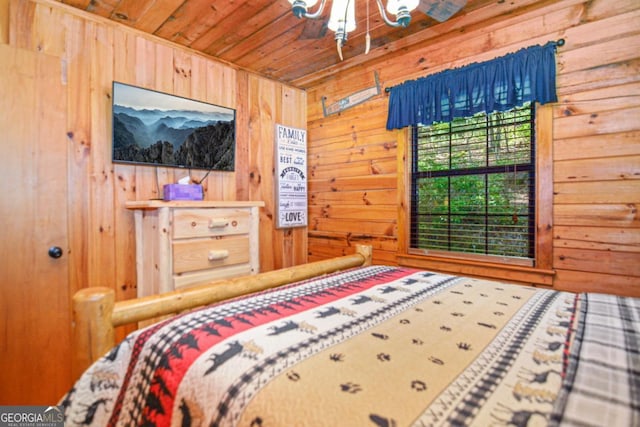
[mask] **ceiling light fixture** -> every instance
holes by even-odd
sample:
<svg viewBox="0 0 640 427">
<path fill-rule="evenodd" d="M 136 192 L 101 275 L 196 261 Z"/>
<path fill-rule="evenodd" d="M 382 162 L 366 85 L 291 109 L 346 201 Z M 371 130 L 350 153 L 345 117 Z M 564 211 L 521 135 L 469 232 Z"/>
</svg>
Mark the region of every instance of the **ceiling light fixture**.
<svg viewBox="0 0 640 427">
<path fill-rule="evenodd" d="M 334 31 L 337 48 L 340 59 L 343 60 L 342 51 L 342 47 L 346 42 L 348 33 L 356 29 L 355 12 L 355 0 L 333 0 L 328 26 L 330 30 Z M 385 24 L 394 27 L 407 27 L 411 19 L 411 12 L 418 7 L 420 0 L 387 0 L 386 11 L 395 16 L 395 20 L 390 19 L 385 11 L 382 0 L 376 0 L 380 14 Z M 299 18 L 303 18 L 316 19 L 320 17 L 326 4 L 326 0 L 320 0 L 320 4 L 317 10 L 312 13 L 308 11 L 318 3 L 318 0 L 288 0 L 292 7 L 292 11 L 295 16 Z M 367 42 L 365 52 L 368 53 L 370 44 L 369 28 L 367 28 L 367 33 L 366 38 Z M 367 0 L 367 25 L 369 16 L 368 9 L 368 0 Z"/>
</svg>

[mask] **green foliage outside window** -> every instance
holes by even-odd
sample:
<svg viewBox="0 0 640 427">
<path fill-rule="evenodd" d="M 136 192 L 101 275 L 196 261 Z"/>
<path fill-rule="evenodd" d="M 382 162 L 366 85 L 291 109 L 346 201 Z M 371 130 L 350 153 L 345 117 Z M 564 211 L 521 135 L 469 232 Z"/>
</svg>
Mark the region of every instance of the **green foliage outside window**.
<svg viewBox="0 0 640 427">
<path fill-rule="evenodd" d="M 414 128 L 412 182 L 412 247 L 417 248 L 516 257 L 533 258 L 535 179 L 533 107 L 527 106 L 509 111 L 481 114 L 468 118 L 457 119 L 450 123 L 438 123 Z"/>
</svg>

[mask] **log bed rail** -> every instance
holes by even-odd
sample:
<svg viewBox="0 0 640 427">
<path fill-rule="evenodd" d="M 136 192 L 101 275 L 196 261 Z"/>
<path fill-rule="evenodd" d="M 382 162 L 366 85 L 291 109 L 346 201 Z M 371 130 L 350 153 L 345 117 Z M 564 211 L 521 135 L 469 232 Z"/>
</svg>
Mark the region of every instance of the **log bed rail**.
<svg viewBox="0 0 640 427">
<path fill-rule="evenodd" d="M 81 289 L 72 298 L 73 311 L 72 330 L 72 374 L 74 381 L 96 360 L 108 352 L 115 344 L 115 331 L 116 327 L 152 319 L 255 292 L 358 266 L 372 265 L 372 246 L 356 245 L 354 254 L 242 277 L 213 281 L 209 283 L 156 295 L 116 302 L 114 289 L 105 287 L 92 287 Z"/>
</svg>

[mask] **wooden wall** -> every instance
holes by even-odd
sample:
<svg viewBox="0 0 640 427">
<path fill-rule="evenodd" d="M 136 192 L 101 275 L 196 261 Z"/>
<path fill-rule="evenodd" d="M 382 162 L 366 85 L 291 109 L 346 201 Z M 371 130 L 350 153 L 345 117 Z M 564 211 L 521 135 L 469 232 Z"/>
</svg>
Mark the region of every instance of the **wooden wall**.
<svg viewBox="0 0 640 427">
<path fill-rule="evenodd" d="M 403 161 L 397 144 L 405 136 L 385 130 L 387 97 L 383 95 L 336 115 L 324 117 L 321 102 L 323 95 L 330 103 L 374 84 L 373 73 L 377 71 L 384 86 L 390 86 L 445 69 L 490 59 L 531 45 L 564 38 L 567 44 L 557 50 L 559 103 L 553 109 L 553 251 L 554 287 L 558 289 L 604 291 L 640 296 L 640 97 L 640 3 L 636 0 L 607 1 L 562 0 L 543 1 L 499 2 L 449 20 L 428 38 L 406 49 L 401 47 L 358 67 L 325 78 L 307 90 L 310 180 L 309 186 L 310 200 L 309 252 L 311 260 L 349 252 L 354 242 L 368 242 L 374 244 L 374 262 L 397 262 L 399 227 L 402 222 L 397 209 L 404 196 L 398 192 L 398 163 Z"/>
<path fill-rule="evenodd" d="M 306 229 L 275 230 L 273 218 L 273 142 L 276 123 L 302 128 L 306 126 L 306 92 L 249 73 L 230 64 L 222 63 L 115 23 L 48 0 L 0 0 L 0 44 L 57 58 L 62 70 L 59 77 L 66 88 L 67 106 L 63 119 L 63 133 L 51 135 L 52 139 L 62 138 L 66 164 L 42 162 L 45 157 L 56 158 L 53 152 L 37 152 L 41 162 L 58 171 L 61 181 L 68 186 L 65 203 L 68 227 L 63 259 L 68 269 L 67 289 L 47 288 L 54 294 L 71 295 L 80 288 L 90 285 L 105 285 L 115 288 L 118 300 L 135 297 L 135 243 L 133 229 L 133 213 L 124 208 L 125 201 L 157 198 L 162 184 L 174 182 L 188 172 L 175 169 L 111 164 L 111 87 L 114 80 L 237 109 L 236 172 L 212 172 L 203 182 L 206 200 L 265 200 L 266 206 L 260 213 L 261 270 L 265 271 L 306 262 Z M 36 403 L 52 405 L 71 384 L 69 376 L 43 388 L 42 382 L 24 373 L 42 371 L 36 366 L 22 366 L 15 346 L 8 344 L 1 347 L 0 360 L 28 384 L 20 391 L 5 377 L 6 390 L 0 386 L 0 404 Z M 40 325 L 49 335 L 59 337 L 56 343 L 29 342 L 32 353 L 42 355 L 36 363 L 47 365 L 46 352 L 56 352 L 60 360 L 69 360 L 69 324 L 67 315 L 64 322 L 53 322 L 43 319 Z M 34 112 L 34 116 L 14 126 L 19 127 L 37 126 L 45 132 L 60 129 Z M 27 275 L 28 267 L 9 258 L 0 261 L 3 269 L 23 270 Z M 29 294 L 32 290 L 26 287 L 22 300 L 10 302 L 14 306 L 30 311 Z M 3 318 L 0 327 L 3 331 L 17 330 L 10 319 Z M 30 340 L 28 336 L 16 336 L 3 334 L 3 341 Z M 2 250 L 19 247 L 20 242 L 3 242 Z M 2 111 L 11 110 L 10 99 L 2 99 Z M 205 175 L 203 171 L 192 171 L 192 176 L 199 179 Z M 2 282 L 3 288 L 16 285 Z M 22 72 L 17 66 L 16 75 Z"/>
</svg>

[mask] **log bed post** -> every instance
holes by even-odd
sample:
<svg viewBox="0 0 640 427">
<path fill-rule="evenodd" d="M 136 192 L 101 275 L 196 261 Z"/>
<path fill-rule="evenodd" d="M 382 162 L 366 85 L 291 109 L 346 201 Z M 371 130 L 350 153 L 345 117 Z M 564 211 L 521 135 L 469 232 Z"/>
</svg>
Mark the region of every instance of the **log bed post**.
<svg viewBox="0 0 640 427">
<path fill-rule="evenodd" d="M 115 290 L 105 287 L 92 287 L 82 289 L 75 294 L 72 299 L 73 306 L 72 331 L 72 364 L 71 369 L 74 380 L 78 378 L 91 363 L 106 353 L 114 344 L 115 337 L 113 324 L 111 319 L 115 304 Z"/>
<path fill-rule="evenodd" d="M 359 244 L 355 245 L 355 253 L 361 255 L 364 259 L 362 266 L 368 266 L 372 265 L 372 256 L 373 258 L 372 250 L 372 246 L 370 245 L 364 245 Z"/>
<path fill-rule="evenodd" d="M 105 287 L 91 287 L 80 290 L 73 296 L 72 349 L 72 373 L 74 382 L 95 361 L 107 353 L 115 344 L 115 327 L 147 320 L 263 290 L 358 266 L 368 266 L 372 264 L 372 246 L 356 245 L 354 254 L 271 271 L 254 275 L 216 281 L 183 289 L 135 299 L 115 302 L 115 290 Z"/>
</svg>

